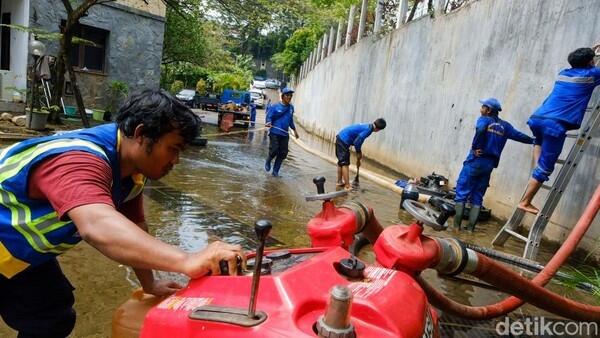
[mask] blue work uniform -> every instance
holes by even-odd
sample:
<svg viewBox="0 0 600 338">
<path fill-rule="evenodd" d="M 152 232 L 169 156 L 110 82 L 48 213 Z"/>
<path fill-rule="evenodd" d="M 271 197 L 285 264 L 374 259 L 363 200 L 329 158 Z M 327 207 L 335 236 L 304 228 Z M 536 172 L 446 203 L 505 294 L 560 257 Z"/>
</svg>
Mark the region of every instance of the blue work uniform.
<svg viewBox="0 0 600 338">
<path fill-rule="evenodd" d="M 265 165 L 265 169 L 270 170 L 271 162 L 274 158 L 275 160 L 273 167 L 273 175 L 277 177 L 283 161 L 287 156 L 288 152 L 289 134 L 288 130 L 291 129 L 296 130 L 293 118 L 294 108 L 292 104 L 286 105 L 280 102 L 269 107 L 266 116 L 266 122 L 272 125 L 269 132 L 270 143 L 269 144 L 269 153 Z"/>
<path fill-rule="evenodd" d="M 256 104 L 254 103 L 250 103 L 249 107 L 250 109 L 250 126 L 253 127 L 255 126 L 256 116 Z"/>
<path fill-rule="evenodd" d="M 361 148 L 366 138 L 370 136 L 373 132 L 373 128 L 372 124 L 366 123 L 362 124 L 356 124 L 346 127 L 339 132 L 337 136 L 340 140 L 349 147 L 353 145 L 357 153 L 361 153 Z"/>
<path fill-rule="evenodd" d="M 28 181 L 32 171 L 38 164 L 51 157 L 72 151 L 83 151 L 98 157 L 110 166 L 112 173 L 112 200 L 117 207 L 123 203 L 134 198 L 142 192 L 145 179 L 140 176 L 121 178 L 118 151 L 118 132 L 116 124 L 106 124 L 98 127 L 28 140 L 13 145 L 0 152 L 0 267 L 0 314 L 6 323 L 19 332 L 19 336 L 41 336 L 64 337 L 70 334 L 75 322 L 75 314 L 72 308 L 74 300 L 72 286 L 63 274 L 55 257 L 76 245 L 81 239 L 73 222 L 69 219 L 60 219 L 49 201 L 28 198 Z"/>
<path fill-rule="evenodd" d="M 577 129 L 581 126 L 588 103 L 596 86 L 600 85 L 600 68 L 591 66 L 584 68 L 573 68 L 562 70 L 558 75 L 552 91 L 543 103 L 531 116 L 528 123 L 536 139 L 535 144 L 541 146 L 541 154 L 536 167 L 532 173 L 532 177 L 540 182 L 546 182 L 553 171 L 564 144 L 567 130 Z"/>
<path fill-rule="evenodd" d="M 483 197 L 488 187 L 492 170 L 498 166 L 501 154 L 508 139 L 515 140 L 522 143 L 532 144 L 534 139 L 517 130 L 509 123 L 496 116 L 482 116 L 477 120 L 476 127 L 476 132 L 473 139 L 471 149 L 464 163 L 457 182 L 455 202 L 469 202 L 475 206 L 482 206 Z M 479 149 L 483 152 L 480 156 L 476 156 L 474 152 Z"/>
</svg>

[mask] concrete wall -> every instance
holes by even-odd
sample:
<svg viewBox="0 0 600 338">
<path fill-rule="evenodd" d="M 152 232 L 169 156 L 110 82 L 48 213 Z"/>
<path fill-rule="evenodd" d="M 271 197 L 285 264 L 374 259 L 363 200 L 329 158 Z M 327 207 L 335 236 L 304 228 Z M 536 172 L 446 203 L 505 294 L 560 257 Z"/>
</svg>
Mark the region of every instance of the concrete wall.
<svg viewBox="0 0 600 338">
<path fill-rule="evenodd" d="M 573 1 L 567 0 L 480 0 L 471 2 L 459 10 L 432 19 L 427 16 L 406 25 L 383 37 L 371 36 L 345 50 L 341 48 L 316 66 L 297 86 L 294 101 L 299 122 L 321 136 L 331 140 L 339 129 L 351 123 L 368 122 L 383 115 L 388 121 L 388 129 L 368 139 L 363 147 L 365 155 L 413 177 L 435 172 L 446 174 L 455 182 L 469 148 L 480 106 L 478 99 L 493 96 L 500 99 L 504 108 L 500 116 L 509 121 L 518 129 L 530 133 L 525 121 L 550 92 L 557 72 L 567 66 L 566 57 L 572 49 L 600 42 L 600 21 L 596 18 L 600 10 L 600 1 L 590 0 Z M 508 141 L 498 169 L 494 171 L 485 202 L 499 217 L 507 217 L 523 192 L 531 169 L 531 146 Z M 546 232 L 552 240 L 560 240 L 577 219 L 600 179 L 600 142 L 596 138 L 584 157 Z M 600 232 L 600 220 L 596 220 L 594 228 L 589 231 L 584 246 L 591 249 Z"/>
<path fill-rule="evenodd" d="M 166 6 L 162 0 L 149 0 L 145 1 L 137 0 L 118 0 L 115 2 L 132 8 L 133 8 L 150 13 L 156 15 L 164 17 L 166 14 Z"/>
<path fill-rule="evenodd" d="M 12 29 L 10 33 L 11 37 L 10 48 L 11 52 L 10 59 L 10 70 L 14 75 L 14 87 L 21 89 L 26 88 L 27 57 L 28 35 L 27 33 Z M 29 24 L 29 0 L 15 0 L 13 1 L 2 1 L 2 8 L 0 12 L 5 13 L 11 13 L 11 24 L 17 25 L 28 26 Z"/>
<path fill-rule="evenodd" d="M 131 91 L 147 87 L 158 88 L 160 77 L 160 66 L 162 55 L 162 48 L 165 18 L 144 11 L 124 6 L 118 3 L 108 3 L 94 6 L 88 11 L 88 15 L 79 20 L 82 24 L 108 30 L 109 34 L 106 58 L 106 73 L 102 75 L 82 72 L 78 72 L 80 88 L 88 106 L 95 108 L 102 108 L 106 103 L 106 83 L 111 80 L 119 80 L 128 83 Z M 61 20 L 66 18 L 66 13 L 62 4 L 59 0 L 31 0 L 31 12 L 30 20 L 31 26 L 54 32 L 58 31 Z M 47 48 L 47 53 L 55 55 L 58 53 L 58 41 L 45 41 Z M 72 98 L 66 97 L 67 101 Z"/>
</svg>

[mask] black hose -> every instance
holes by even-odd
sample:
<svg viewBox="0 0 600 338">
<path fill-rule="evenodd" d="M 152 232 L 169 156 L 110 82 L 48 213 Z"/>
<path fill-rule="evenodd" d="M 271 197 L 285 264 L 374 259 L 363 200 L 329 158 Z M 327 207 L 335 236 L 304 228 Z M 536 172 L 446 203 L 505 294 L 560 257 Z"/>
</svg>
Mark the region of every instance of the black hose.
<svg viewBox="0 0 600 338">
<path fill-rule="evenodd" d="M 473 250 L 493 259 L 533 272 L 540 273 L 544 268 L 543 264 L 518 256 L 508 254 L 485 247 L 481 247 L 474 244 L 464 243 L 467 248 Z M 575 286 L 580 289 L 586 291 L 593 292 L 597 289 L 594 285 L 587 283 L 579 283 Z M 572 280 L 571 276 L 561 271 L 557 271 L 556 275 L 559 279 L 568 280 Z"/>
</svg>

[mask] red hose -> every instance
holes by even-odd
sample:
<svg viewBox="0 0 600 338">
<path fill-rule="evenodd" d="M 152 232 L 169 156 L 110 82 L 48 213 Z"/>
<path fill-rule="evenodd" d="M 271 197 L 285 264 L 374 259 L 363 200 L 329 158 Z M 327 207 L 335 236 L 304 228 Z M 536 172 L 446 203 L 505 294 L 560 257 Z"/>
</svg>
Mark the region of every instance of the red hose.
<svg viewBox="0 0 600 338">
<path fill-rule="evenodd" d="M 509 290 L 505 287 L 524 288 L 534 290 L 538 293 L 540 288 L 553 295 L 559 297 L 542 288 L 554 275 L 560 267 L 574 251 L 578 244 L 589 228 L 600 207 L 600 184 L 587 205 L 582 215 L 563 244 L 541 272 L 530 281 L 494 262 L 494 270 L 498 266 L 512 272 L 513 277 L 520 277 L 519 281 L 513 280 L 501 282 L 497 280 L 488 280 L 488 282 L 498 286 L 503 290 Z M 497 303 L 484 306 L 475 307 L 461 304 L 447 297 L 439 292 L 420 277 L 417 277 L 417 281 L 428 295 L 429 300 L 434 306 L 454 315 L 478 320 L 498 317 L 515 310 L 526 301 L 536 305 L 527 298 L 521 299 L 511 296 Z M 587 305 L 567 300 L 569 306 L 578 307 L 584 307 L 586 311 L 599 313 L 589 315 L 599 316 L 600 307 L 591 307 Z M 486 271 L 489 259 L 482 259 L 483 255 L 478 255 L 479 260 L 477 270 Z M 544 303 L 539 306 L 567 306 L 567 303 L 552 298 L 551 305 Z M 554 312 L 552 308 L 541 308 L 547 311 Z M 541 296 L 539 294 L 535 297 L 550 297 L 545 295 Z M 564 314 L 560 314 L 566 317 L 573 318 Z M 516 295 L 525 297 L 520 293 Z M 508 293 L 513 293 L 511 288 Z"/>
</svg>

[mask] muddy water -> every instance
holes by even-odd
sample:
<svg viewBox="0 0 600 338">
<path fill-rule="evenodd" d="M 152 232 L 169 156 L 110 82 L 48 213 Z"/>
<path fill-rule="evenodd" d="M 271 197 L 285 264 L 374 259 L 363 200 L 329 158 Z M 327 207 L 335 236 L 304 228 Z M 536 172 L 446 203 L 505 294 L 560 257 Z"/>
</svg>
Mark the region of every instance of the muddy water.
<svg viewBox="0 0 600 338">
<path fill-rule="evenodd" d="M 145 190 L 145 207 L 148 221 L 154 234 L 163 240 L 189 250 L 201 249 L 213 238 L 219 238 L 253 248 L 252 224 L 259 218 L 269 218 L 274 224 L 271 245 L 292 247 L 309 245 L 309 240 L 305 232 L 305 224 L 310 217 L 320 210 L 320 202 L 305 202 L 303 196 L 317 193 L 311 178 L 321 175 L 327 177 L 326 190 L 332 190 L 336 172 L 333 165 L 306 152 L 290 141 L 290 154 L 281 171 L 281 177 L 275 178 L 266 173 L 263 168 L 269 141 L 263 131 L 210 138 L 207 148 L 192 147 L 186 151 L 180 162 L 169 175 Z M 113 310 L 127 298 L 134 286 L 135 279 L 128 270 L 104 257 L 84 242 L 60 258 L 64 271 L 76 288 L 76 306 L 78 321 L 72 337 L 108 337 Z M 400 196 L 363 179 L 358 190 L 346 198 L 359 200 L 373 207 L 380 222 L 385 225 L 411 222 L 411 216 L 398 209 Z M 425 277 L 441 290 L 459 301 L 474 305 L 483 305 L 503 298 L 502 294 L 453 281 L 437 278 L 434 273 L 426 272 Z M 464 241 L 487 246 L 501 225 L 497 221 L 478 225 L 475 234 L 463 232 L 457 236 Z M 302 139 L 315 148 L 333 155 L 332 145 L 302 132 Z M 392 177 L 401 175 L 366 161 L 363 166 Z M 504 251 L 519 254 L 522 248 L 509 240 Z M 0 322 L 0 337 L 15 337 L 14 333 Z M 550 250 L 543 248 L 540 254 L 542 262 L 551 256 Z M 519 311 L 541 315 L 539 310 L 526 306 Z M 590 297 L 576 293 L 575 298 L 591 302 Z M 217 133 L 216 128 L 208 126 L 205 131 L 208 135 Z M 374 259 L 368 250 L 362 257 Z M 561 292 L 567 292 L 553 284 L 552 289 Z M 437 233 L 441 236 L 453 236 L 453 233 Z"/>
</svg>

